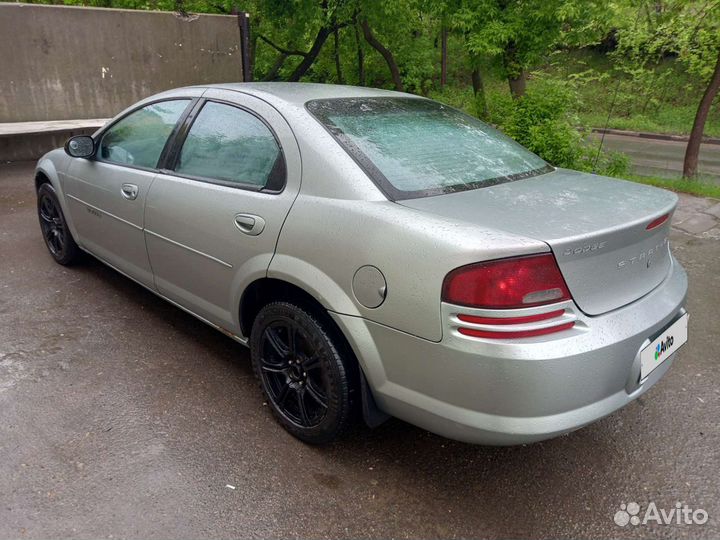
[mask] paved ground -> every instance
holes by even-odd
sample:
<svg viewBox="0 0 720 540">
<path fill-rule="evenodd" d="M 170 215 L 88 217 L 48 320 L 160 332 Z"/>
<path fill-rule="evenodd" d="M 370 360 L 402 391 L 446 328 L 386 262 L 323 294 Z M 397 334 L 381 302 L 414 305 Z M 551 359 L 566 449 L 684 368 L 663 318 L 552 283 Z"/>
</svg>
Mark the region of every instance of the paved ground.
<svg viewBox="0 0 720 540">
<path fill-rule="evenodd" d="M 605 134 L 604 149 L 622 152 L 629 156 L 633 172 L 640 175 L 676 178 L 681 176 L 684 157 L 687 143 L 682 141 L 672 141 L 656 140 L 637 137 L 612 134 Z M 699 174 L 707 179 L 720 182 L 720 145 L 714 144 L 702 144 L 700 153 L 699 166 Z M 593 137 L 600 139 L 600 134 L 594 133 Z"/>
<path fill-rule="evenodd" d="M 681 194 L 681 201 L 679 206 L 674 215 L 673 224 L 675 229 L 702 238 L 709 238 L 720 240 L 720 200 L 692 196 Z M 716 269 L 720 269 L 720 262 L 719 260 Z"/>
<path fill-rule="evenodd" d="M 359 429 L 352 438 L 330 448 L 312 448 L 295 441 L 272 421 L 255 385 L 245 349 L 95 261 L 68 270 L 53 263 L 43 247 L 35 217 L 30 164 L 0 166 L 0 538 L 111 537 L 147 538 L 310 537 L 397 537 L 712 538 L 720 538 L 720 391 L 718 306 L 720 302 L 720 240 L 707 232 L 690 235 L 678 230 L 672 236 L 674 251 L 690 273 L 690 342 L 669 374 L 649 393 L 613 416 L 568 436 L 524 447 L 492 448 L 454 443 L 395 420 L 376 430 Z M 677 500 L 708 512 L 711 520 L 705 525 L 617 527 L 612 519 L 620 504 L 632 501 L 670 510 Z M 680 218 L 698 213 L 693 204 L 709 211 L 711 204 L 684 197 Z"/>
</svg>

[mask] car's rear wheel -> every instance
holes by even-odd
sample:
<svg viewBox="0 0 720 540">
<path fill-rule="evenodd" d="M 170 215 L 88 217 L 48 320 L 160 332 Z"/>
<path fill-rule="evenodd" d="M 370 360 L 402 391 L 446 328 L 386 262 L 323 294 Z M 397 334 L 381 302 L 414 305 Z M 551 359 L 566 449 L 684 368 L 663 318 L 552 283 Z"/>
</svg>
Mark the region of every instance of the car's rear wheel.
<svg viewBox="0 0 720 540">
<path fill-rule="evenodd" d="M 352 423 L 353 411 L 352 373 L 351 360 L 341 354 L 342 347 L 332 338 L 330 329 L 309 311 L 288 302 L 273 302 L 262 308 L 254 320 L 250 340 L 252 364 L 266 399 L 275 417 L 286 430 L 299 439 L 312 444 L 330 443 L 340 437 Z"/>
<path fill-rule="evenodd" d="M 54 189 L 50 183 L 43 183 L 37 191 L 37 201 L 38 215 L 44 240 L 51 255 L 58 264 L 68 265 L 76 261 L 80 255 L 80 251 L 68 227 L 58 199 Z"/>
</svg>

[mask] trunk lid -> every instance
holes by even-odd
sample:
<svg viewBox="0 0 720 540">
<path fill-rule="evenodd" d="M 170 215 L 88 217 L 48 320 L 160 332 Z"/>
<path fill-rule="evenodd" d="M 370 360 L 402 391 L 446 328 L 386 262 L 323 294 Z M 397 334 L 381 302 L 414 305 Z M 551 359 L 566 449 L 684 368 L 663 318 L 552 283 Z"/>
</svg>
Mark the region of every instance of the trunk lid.
<svg viewBox="0 0 720 540">
<path fill-rule="evenodd" d="M 483 188 L 444 195 L 399 201 L 404 206 L 543 241 L 549 245 L 577 305 L 587 314 L 596 315 L 621 307 L 645 295 L 661 283 L 669 271 L 671 263 L 668 241 L 671 217 L 678 200 L 674 193 L 635 183 L 561 169 L 543 175 Z M 652 230 L 646 230 L 649 223 L 666 214 L 670 214 L 666 221 Z"/>
</svg>

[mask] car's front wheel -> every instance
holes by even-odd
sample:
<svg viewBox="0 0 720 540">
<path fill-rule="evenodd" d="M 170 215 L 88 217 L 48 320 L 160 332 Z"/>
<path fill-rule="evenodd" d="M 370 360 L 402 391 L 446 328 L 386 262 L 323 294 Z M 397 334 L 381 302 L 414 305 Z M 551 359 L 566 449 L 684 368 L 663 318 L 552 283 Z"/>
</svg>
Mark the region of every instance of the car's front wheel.
<svg viewBox="0 0 720 540">
<path fill-rule="evenodd" d="M 342 348 L 332 336 L 332 331 L 315 316 L 301 307 L 287 302 L 273 302 L 262 308 L 253 322 L 250 343 L 253 368 L 260 381 L 263 393 L 275 417 L 286 430 L 299 439 L 312 444 L 320 444 L 332 442 L 342 435 L 353 421 L 353 390 L 352 360 L 342 353 Z"/>
<path fill-rule="evenodd" d="M 44 240 L 51 255 L 58 264 L 69 265 L 76 261 L 80 255 L 80 251 L 69 229 L 56 194 L 51 184 L 45 183 L 39 187 L 37 194 L 37 203 L 38 215 Z"/>
</svg>

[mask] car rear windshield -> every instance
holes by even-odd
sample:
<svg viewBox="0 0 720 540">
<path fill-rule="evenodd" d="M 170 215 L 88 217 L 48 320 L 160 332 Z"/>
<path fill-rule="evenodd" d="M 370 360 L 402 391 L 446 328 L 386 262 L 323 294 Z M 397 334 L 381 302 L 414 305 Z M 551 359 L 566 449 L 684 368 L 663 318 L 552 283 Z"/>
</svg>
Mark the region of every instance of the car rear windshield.
<svg viewBox="0 0 720 540">
<path fill-rule="evenodd" d="M 343 98 L 309 101 L 306 107 L 320 121 L 370 176 L 384 193 L 392 200 L 415 198 L 474 189 L 546 173 L 553 169 L 545 161 L 490 126 L 455 109 L 430 100 L 418 98 Z"/>
</svg>

